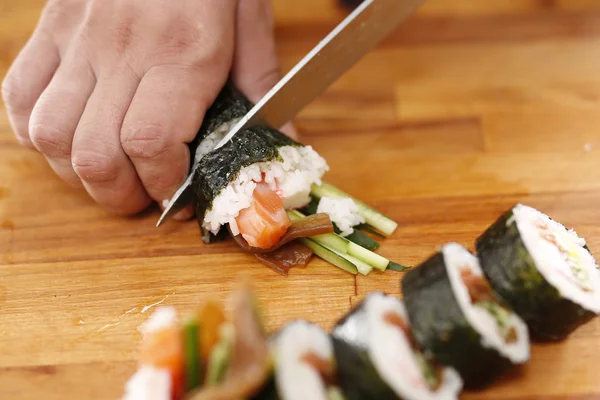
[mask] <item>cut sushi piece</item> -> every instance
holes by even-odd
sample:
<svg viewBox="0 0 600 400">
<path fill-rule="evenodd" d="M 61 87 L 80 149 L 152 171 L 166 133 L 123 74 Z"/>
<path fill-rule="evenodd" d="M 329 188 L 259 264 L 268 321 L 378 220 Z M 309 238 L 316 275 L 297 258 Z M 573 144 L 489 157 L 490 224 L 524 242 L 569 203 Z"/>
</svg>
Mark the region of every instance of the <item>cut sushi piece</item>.
<svg viewBox="0 0 600 400">
<path fill-rule="evenodd" d="M 396 298 L 376 292 L 371 294 L 337 324 L 332 331 L 332 337 L 335 356 L 337 361 L 339 385 L 348 400 L 377 399 L 397 399 L 414 400 L 443 399 L 457 399 L 462 387 L 462 380 L 454 369 L 447 367 L 441 367 L 426 359 L 412 337 L 406 311 L 402 302 Z"/>
<path fill-rule="evenodd" d="M 497 299 L 484 276 L 477 258 L 466 249 L 455 243 L 449 243 L 438 252 L 419 266 L 406 273 L 401 282 L 405 305 L 411 322 L 413 334 L 418 343 L 425 349 L 427 354 L 442 364 L 451 366 L 457 370 L 468 387 L 478 387 L 486 385 L 512 365 L 525 363 L 530 357 L 528 330 L 524 322 L 504 304 Z"/>
<path fill-rule="evenodd" d="M 266 383 L 271 373 L 271 360 L 262 326 L 254 300 L 249 290 L 240 290 L 233 297 L 233 313 L 230 321 L 226 320 L 220 303 L 207 302 L 198 313 L 180 323 L 173 308 L 169 307 L 159 307 L 149 321 L 141 327 L 144 334 L 140 359 L 140 367 L 127 384 L 124 400 L 164 400 L 199 399 L 209 400 L 246 398 L 259 391 Z"/>
<path fill-rule="evenodd" d="M 181 331 L 175 309 L 171 307 L 160 307 L 141 328 L 144 338 L 141 349 L 139 369 L 129 380 L 126 385 L 123 400 L 165 400 L 180 399 L 185 390 L 184 383 L 184 358 Z"/>
<path fill-rule="evenodd" d="M 524 205 L 518 204 L 502 216 L 477 239 L 476 247 L 483 270 L 495 292 L 517 313 L 524 319 L 529 328 L 532 338 L 539 340 L 561 340 L 600 312 L 600 275 L 597 264 L 586 245 L 585 240 L 578 235 L 534 208 Z"/>
<path fill-rule="evenodd" d="M 298 320 L 290 323 L 274 335 L 270 341 L 270 347 L 274 360 L 274 376 L 269 387 L 253 398 L 259 400 L 275 399 L 284 400 L 330 400 L 330 394 L 339 393 L 339 388 L 335 385 L 336 377 L 336 367 L 331 340 L 327 333 L 317 326 L 302 320 Z"/>
<path fill-rule="evenodd" d="M 268 380 L 271 370 L 271 360 L 262 326 L 254 298 L 248 290 L 244 290 L 235 294 L 233 298 L 233 313 L 231 322 L 224 330 L 226 337 L 230 336 L 231 344 L 229 349 L 213 358 L 220 358 L 215 362 L 222 370 L 215 374 L 216 378 L 211 384 L 197 389 L 189 394 L 186 399 L 195 400 L 236 399 L 249 397 L 260 390 Z M 220 351 L 220 347 L 215 346 L 215 350 Z"/>
</svg>

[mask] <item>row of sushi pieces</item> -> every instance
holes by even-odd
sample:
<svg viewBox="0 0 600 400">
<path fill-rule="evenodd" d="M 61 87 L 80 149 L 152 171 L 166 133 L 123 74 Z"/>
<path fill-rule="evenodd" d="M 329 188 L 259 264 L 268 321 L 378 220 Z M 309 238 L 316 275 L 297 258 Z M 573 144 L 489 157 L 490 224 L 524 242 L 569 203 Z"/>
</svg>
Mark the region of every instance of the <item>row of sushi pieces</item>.
<svg viewBox="0 0 600 400">
<path fill-rule="evenodd" d="M 390 236 L 397 229 L 397 223 L 373 208 L 335 187 L 322 181 L 322 177 L 329 168 L 325 160 L 313 148 L 294 141 L 279 131 L 267 125 L 254 126 L 238 133 L 222 147 L 215 148 L 232 126 L 250 110 L 252 105 L 234 86 L 226 85 L 208 111 L 198 134 L 190 149 L 195 155 L 192 167 L 191 183 L 196 216 L 204 242 L 211 243 L 232 236 L 243 249 L 255 255 L 258 260 L 285 276 L 290 268 L 306 266 L 314 254 L 340 268 L 354 274 L 367 274 L 374 269 L 383 270 L 388 268 L 400 270 L 404 268 L 375 253 L 380 243 L 363 232 L 367 230 L 382 237 Z"/>
<path fill-rule="evenodd" d="M 403 300 L 378 292 L 372 293 L 340 319 L 329 334 L 313 324 L 301 320 L 293 321 L 271 335 L 266 335 L 253 294 L 246 288 L 233 295 L 232 316 L 227 318 L 220 303 L 207 302 L 197 313 L 180 322 L 172 308 L 160 308 L 145 325 L 139 369 L 126 386 L 125 400 L 216 399 L 354 400 L 363 399 L 456 399 L 463 388 L 477 388 L 488 384 L 512 367 L 526 363 L 530 358 L 530 340 L 549 341 L 561 340 L 600 313 L 600 277 L 598 267 L 584 240 L 571 230 L 531 207 L 519 204 L 504 214 L 476 240 L 477 256 L 455 242 L 447 244 L 420 265 L 406 272 L 401 281 Z"/>
</svg>

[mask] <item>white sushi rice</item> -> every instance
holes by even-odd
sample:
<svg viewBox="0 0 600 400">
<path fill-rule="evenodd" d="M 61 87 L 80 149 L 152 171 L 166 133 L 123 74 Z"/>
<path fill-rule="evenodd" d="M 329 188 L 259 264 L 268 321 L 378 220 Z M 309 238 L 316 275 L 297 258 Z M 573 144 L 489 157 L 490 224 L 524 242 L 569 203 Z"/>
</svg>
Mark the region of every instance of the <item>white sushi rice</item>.
<svg viewBox="0 0 600 400">
<path fill-rule="evenodd" d="M 237 118 L 226 122 L 220 125 L 212 132 L 205 138 L 201 141 L 196 150 L 195 154 L 194 163 L 197 164 L 204 156 L 210 152 L 215 149 L 218 144 L 226 135 L 242 118 Z"/>
<path fill-rule="evenodd" d="M 165 369 L 158 368 L 148 365 L 142 365 L 136 372 L 127 382 L 125 388 L 125 394 L 121 400 L 171 400 L 171 374 Z M 162 306 L 157 308 L 150 318 L 139 327 L 139 331 L 145 336 L 153 332 L 156 332 L 175 325 L 178 321 L 177 312 L 175 308 L 170 306 Z"/>
<path fill-rule="evenodd" d="M 424 376 L 413 348 L 405 334 L 401 329 L 385 320 L 385 315 L 391 312 L 396 314 L 408 324 L 408 317 L 403 303 L 396 298 L 378 293 L 373 293 L 366 299 L 364 304 L 371 335 L 367 338 L 368 352 L 370 358 L 383 381 L 401 398 L 407 400 L 434 400 L 457 399 L 463 385 L 462 381 L 458 373 L 453 368 L 443 367 L 442 382 L 437 390 L 431 390 Z"/>
<path fill-rule="evenodd" d="M 339 228 L 341 236 L 345 237 L 351 235 L 354 231 L 353 227 L 366 222 L 365 219 L 359 212 L 358 206 L 356 204 L 351 198 L 338 198 L 322 197 L 319 202 L 317 209 L 317 213 L 323 213 L 328 214 L 332 222 Z"/>
<path fill-rule="evenodd" d="M 263 173 L 266 181 L 272 190 L 277 191 L 283 196 L 283 201 L 285 209 L 293 209 L 305 206 L 310 200 L 310 191 L 313 184 L 320 184 L 322 176 L 329 168 L 325 160 L 310 146 L 284 146 L 279 149 L 279 154 L 282 160 L 257 163 L 244 168 L 239 173 L 235 180 L 228 185 L 213 201 L 212 208 L 205 213 L 203 227 L 214 234 L 218 233 L 222 225 L 229 224 L 233 234 L 237 236 L 239 232 L 235 219 L 243 209 L 247 208 L 251 205 L 252 195 L 257 183 L 263 181 Z"/>
<path fill-rule="evenodd" d="M 520 204 L 513 209 L 513 217 L 506 224 L 516 223 L 524 244 L 535 263 L 540 274 L 564 297 L 595 313 L 600 313 L 600 273 L 596 262 L 590 252 L 584 248 L 586 242 L 573 230 L 569 230 L 539 211 L 531 207 Z"/>
<path fill-rule="evenodd" d="M 144 335 L 147 335 L 153 332 L 159 331 L 174 325 L 178 322 L 177 312 L 175 308 L 170 306 L 159 306 L 154 312 L 148 320 L 142 324 L 139 328 L 140 332 Z"/>
<path fill-rule="evenodd" d="M 472 303 L 467 286 L 463 282 L 461 275 L 461 270 L 466 267 L 476 276 L 485 279 L 478 259 L 466 249 L 457 243 L 448 243 L 442 249 L 446 270 L 452 286 L 453 292 L 463 314 L 472 327 L 481 335 L 481 344 L 485 347 L 494 349 L 507 358 L 514 364 L 520 364 L 529 360 L 530 356 L 529 336 L 527 326 L 517 314 L 511 312 L 507 324 L 515 329 L 518 338 L 515 342 L 507 343 L 493 316 L 487 309 Z"/>
<path fill-rule="evenodd" d="M 275 381 L 278 393 L 282 400 L 328 400 L 327 387 L 320 374 L 308 363 L 302 360 L 307 353 L 311 353 L 323 360 L 333 360 L 334 356 L 331 340 L 327 333 L 317 326 L 304 321 L 294 321 L 284 328 L 272 344 L 275 356 Z"/>
<path fill-rule="evenodd" d="M 127 381 L 125 388 L 125 393 L 121 400 L 171 400 L 171 376 L 167 370 L 155 368 L 151 366 L 143 366 Z"/>
</svg>

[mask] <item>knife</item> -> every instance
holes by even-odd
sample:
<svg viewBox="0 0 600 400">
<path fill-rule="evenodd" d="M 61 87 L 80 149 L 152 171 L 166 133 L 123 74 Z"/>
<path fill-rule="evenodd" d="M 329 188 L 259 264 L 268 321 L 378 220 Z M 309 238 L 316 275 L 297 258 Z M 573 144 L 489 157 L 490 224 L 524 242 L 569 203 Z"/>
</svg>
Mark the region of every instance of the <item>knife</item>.
<svg viewBox="0 0 600 400">
<path fill-rule="evenodd" d="M 381 41 L 401 22 L 420 6 L 426 0 L 365 0 L 336 27 L 271 89 L 228 133 L 214 149 L 222 147 L 237 133 L 252 126 L 262 123 L 266 123 L 274 127 L 280 127 L 292 119 L 300 110 L 328 88 L 331 84 Z M 169 217 L 175 214 L 191 202 L 193 198 L 191 184 L 197 165 L 195 164 L 183 185 L 177 191 L 166 207 L 157 224 L 159 226 Z"/>
</svg>

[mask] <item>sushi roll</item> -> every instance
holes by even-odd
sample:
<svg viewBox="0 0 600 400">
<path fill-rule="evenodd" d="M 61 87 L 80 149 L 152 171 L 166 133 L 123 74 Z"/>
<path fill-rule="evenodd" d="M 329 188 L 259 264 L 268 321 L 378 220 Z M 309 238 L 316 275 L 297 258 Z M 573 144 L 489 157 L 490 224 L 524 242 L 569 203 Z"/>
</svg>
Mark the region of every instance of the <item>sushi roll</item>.
<svg viewBox="0 0 600 400">
<path fill-rule="evenodd" d="M 401 282 L 404 301 L 411 322 L 413 334 L 418 343 L 426 349 L 426 353 L 442 364 L 451 366 L 459 372 L 467 387 L 479 387 L 489 383 L 512 365 L 522 364 L 529 360 L 530 354 L 529 336 L 527 326 L 517 314 L 499 300 L 491 289 L 481 269 L 478 259 L 465 248 L 455 243 L 448 243 L 437 253 L 417 267 L 407 272 Z"/>
<path fill-rule="evenodd" d="M 462 381 L 458 373 L 452 368 L 439 366 L 426 358 L 412 337 L 411 330 L 404 304 L 394 297 L 375 292 L 369 295 L 363 302 L 337 323 L 332 332 L 333 348 L 338 367 L 338 377 L 340 388 L 348 400 L 377 399 L 383 400 L 390 399 L 420 400 L 437 399 L 457 399 L 462 387 Z"/>
<path fill-rule="evenodd" d="M 248 290 L 241 290 L 233 297 L 233 311 L 230 321 L 226 316 L 220 303 L 207 302 L 196 314 L 181 320 L 173 307 L 160 307 L 141 328 L 144 335 L 141 348 L 139 368 L 127 383 L 123 400 L 178 400 L 185 399 L 204 400 L 246 398 L 261 390 L 266 384 L 271 373 L 272 365 L 267 343 L 252 295 Z"/>
<path fill-rule="evenodd" d="M 297 320 L 286 325 L 269 340 L 271 352 L 274 362 L 274 373 L 270 382 L 263 391 L 252 398 L 258 400 L 343 400 L 340 390 L 336 385 L 336 367 L 331 340 L 328 334 L 317 326 L 302 320 Z"/>
<path fill-rule="evenodd" d="M 587 322 L 600 312 L 600 276 L 597 265 L 583 238 L 541 212 L 529 206 L 518 204 L 503 215 L 477 239 L 476 246 L 481 265 L 494 291 L 520 315 L 528 325 L 532 338 L 544 341 L 551 341 L 564 339 L 579 326 Z"/>
<path fill-rule="evenodd" d="M 252 248 L 269 249 L 276 245 L 292 225 L 286 210 L 300 208 L 310 203 L 311 185 L 320 183 L 323 175 L 328 169 L 327 163 L 313 148 L 294 141 L 277 130 L 265 125 L 254 126 L 238 133 L 220 149 L 211 150 L 234 123 L 250 109 L 251 105 L 241 94 L 231 87 L 227 87 L 212 107 L 203 124 L 200 135 L 203 139 L 196 150 L 197 168 L 192 180 L 197 218 L 205 241 L 210 242 L 222 232 L 230 231 L 233 236 L 241 236 Z"/>
</svg>

